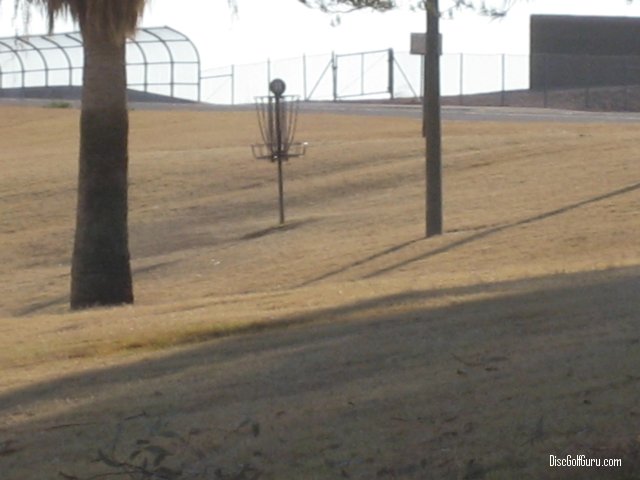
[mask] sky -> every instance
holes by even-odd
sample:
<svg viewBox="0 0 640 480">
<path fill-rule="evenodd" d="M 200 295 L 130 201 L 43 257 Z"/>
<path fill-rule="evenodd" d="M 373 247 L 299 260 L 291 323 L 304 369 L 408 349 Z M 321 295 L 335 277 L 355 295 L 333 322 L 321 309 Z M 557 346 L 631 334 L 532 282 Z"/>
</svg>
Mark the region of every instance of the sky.
<svg viewBox="0 0 640 480">
<path fill-rule="evenodd" d="M 238 12 L 234 15 L 225 0 L 151 0 L 142 22 L 143 27 L 170 26 L 184 33 L 193 41 L 200 52 L 203 68 L 258 62 L 264 62 L 267 58 L 278 59 L 331 52 L 344 53 L 393 48 L 399 51 L 409 51 L 410 32 L 423 32 L 425 28 L 425 12 L 411 12 L 406 8 L 384 13 L 365 11 L 342 15 L 339 26 L 332 26 L 332 16 L 304 6 L 296 0 L 238 0 Z M 443 18 L 441 25 L 444 53 L 497 53 L 528 54 L 529 18 L 530 14 L 568 14 L 640 16 L 640 0 L 629 5 L 625 0 L 522 0 L 515 5 L 504 20 L 492 20 L 472 13 L 458 13 L 453 19 Z M 25 31 L 22 20 L 13 18 L 13 0 L 4 0 L 0 9 L 0 36 L 8 37 Z M 27 31 L 31 34 L 46 34 L 46 22 L 36 13 Z M 55 32 L 65 32 L 77 30 L 71 22 L 59 21 Z M 447 0 L 441 0 L 441 8 L 446 8 Z M 495 5 L 499 5 L 502 0 L 495 0 Z"/>
</svg>

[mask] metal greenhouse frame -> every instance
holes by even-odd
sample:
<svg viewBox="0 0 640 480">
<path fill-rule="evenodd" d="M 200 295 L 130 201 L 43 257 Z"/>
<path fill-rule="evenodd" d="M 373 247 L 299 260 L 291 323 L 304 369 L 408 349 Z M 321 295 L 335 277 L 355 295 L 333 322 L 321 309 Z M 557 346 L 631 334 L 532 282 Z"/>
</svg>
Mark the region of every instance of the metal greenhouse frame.
<svg viewBox="0 0 640 480">
<path fill-rule="evenodd" d="M 173 97 L 186 97 L 178 92 L 186 87 L 195 91 L 195 95 L 190 95 L 190 99 L 200 101 L 201 92 L 200 87 L 201 64 L 198 50 L 188 37 L 174 29 L 166 27 L 140 28 L 135 37 L 127 41 L 127 59 L 128 87 L 133 89 L 151 93 L 161 93 Z M 82 86 L 83 46 L 80 31 L 47 35 L 35 35 L 0 38 L 0 89 L 41 87 Z"/>
</svg>

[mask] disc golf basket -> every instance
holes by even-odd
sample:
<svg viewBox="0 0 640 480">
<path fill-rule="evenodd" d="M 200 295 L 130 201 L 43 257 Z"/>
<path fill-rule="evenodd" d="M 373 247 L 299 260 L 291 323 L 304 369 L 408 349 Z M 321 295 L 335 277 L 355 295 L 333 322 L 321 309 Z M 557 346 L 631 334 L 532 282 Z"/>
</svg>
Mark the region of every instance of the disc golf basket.
<svg viewBox="0 0 640 480">
<path fill-rule="evenodd" d="M 299 97 L 295 96 L 283 96 L 286 86 L 282 79 L 274 79 L 269 86 L 272 95 L 256 97 L 256 108 L 261 135 L 263 143 L 252 145 L 252 153 L 256 159 L 270 160 L 278 165 L 278 181 L 280 216 L 280 225 L 284 224 L 284 197 L 282 164 L 290 158 L 303 156 L 305 154 L 307 143 L 293 143 L 297 121 Z"/>
</svg>

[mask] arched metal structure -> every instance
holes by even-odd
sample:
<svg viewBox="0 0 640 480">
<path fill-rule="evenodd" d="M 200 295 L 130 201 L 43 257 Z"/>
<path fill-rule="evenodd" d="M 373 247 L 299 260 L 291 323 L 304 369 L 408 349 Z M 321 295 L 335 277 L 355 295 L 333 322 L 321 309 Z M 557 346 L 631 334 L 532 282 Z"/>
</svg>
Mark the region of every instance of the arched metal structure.
<svg viewBox="0 0 640 480">
<path fill-rule="evenodd" d="M 174 29 L 166 27 L 140 28 L 135 38 L 127 41 L 127 65 L 128 87 L 133 90 L 183 99 L 200 101 L 200 83 L 201 69 L 199 52 L 188 37 Z M 82 85 L 83 45 L 80 32 L 71 32 L 48 35 L 36 35 L 0 38 L 0 90 L 20 90 L 25 91 L 30 88 L 77 87 Z"/>
</svg>

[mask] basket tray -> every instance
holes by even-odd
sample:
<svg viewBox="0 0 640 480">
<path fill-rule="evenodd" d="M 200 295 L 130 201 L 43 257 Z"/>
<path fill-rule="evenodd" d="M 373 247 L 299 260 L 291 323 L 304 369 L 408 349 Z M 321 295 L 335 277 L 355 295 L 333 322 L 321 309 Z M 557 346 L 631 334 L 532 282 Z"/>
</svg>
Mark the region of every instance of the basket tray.
<svg viewBox="0 0 640 480">
<path fill-rule="evenodd" d="M 277 154 L 272 152 L 272 146 L 269 144 L 254 144 L 251 146 L 253 155 L 257 159 L 264 159 L 273 161 L 277 161 Z M 286 152 L 283 152 L 282 159 L 285 161 L 292 157 L 297 157 L 304 156 L 306 152 L 306 147 L 309 145 L 305 142 L 297 142 L 291 144 Z"/>
</svg>

